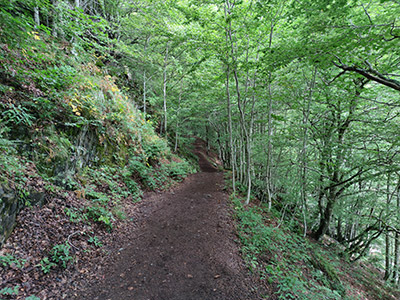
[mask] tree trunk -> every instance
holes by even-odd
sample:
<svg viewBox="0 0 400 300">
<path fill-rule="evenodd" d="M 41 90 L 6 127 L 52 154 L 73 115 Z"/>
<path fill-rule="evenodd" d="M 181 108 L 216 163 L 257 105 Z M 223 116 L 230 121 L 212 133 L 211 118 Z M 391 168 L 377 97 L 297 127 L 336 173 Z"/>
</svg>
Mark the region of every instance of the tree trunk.
<svg viewBox="0 0 400 300">
<path fill-rule="evenodd" d="M 385 270 L 384 281 L 388 280 L 391 274 L 391 252 L 390 250 L 391 246 L 390 237 L 390 233 L 388 230 L 385 235 Z M 390 173 L 388 173 L 387 176 L 386 195 L 387 193 L 386 206 L 386 215 L 390 215 L 390 204 L 391 200 L 390 191 Z"/>
<path fill-rule="evenodd" d="M 302 159 L 301 174 L 301 193 L 302 209 L 303 217 L 304 233 L 304 237 L 306 237 L 307 231 L 307 220 L 306 216 L 307 206 L 307 198 L 306 194 L 307 186 L 307 153 L 308 131 L 308 126 L 310 111 L 310 107 L 312 99 L 316 76 L 317 68 L 315 68 L 312 77 L 309 87 L 309 92 L 307 104 L 303 111 L 303 130 L 304 128 L 303 137 L 301 155 Z"/>
<path fill-rule="evenodd" d="M 399 259 L 400 255 L 399 251 L 400 245 L 400 235 L 397 231 L 395 234 L 394 256 L 393 273 L 393 283 L 396 285 L 398 285 L 399 281 Z M 398 205 L 398 209 L 400 208 Z"/>
<path fill-rule="evenodd" d="M 177 114 L 176 118 L 177 120 L 175 136 L 175 144 L 174 151 L 176 154 L 178 146 L 179 130 L 180 123 L 179 120 L 180 109 L 181 105 L 182 91 L 182 81 L 181 79 L 180 86 L 179 98 Z"/>
<path fill-rule="evenodd" d="M 235 157 L 233 141 L 232 122 L 232 113 L 231 109 L 230 92 L 229 85 L 230 73 L 230 69 L 229 62 L 227 62 L 226 75 L 226 89 L 227 101 L 228 123 L 229 144 L 231 156 L 230 157 L 230 164 L 232 171 L 232 184 L 233 194 L 234 196 L 236 192 L 235 181 L 236 183 L 235 172 Z M 225 4 L 225 19 L 227 19 L 227 9 L 228 4 L 226 2 Z M 228 29 L 226 29 L 226 43 L 228 43 Z"/>
<path fill-rule="evenodd" d="M 390 232 L 386 232 L 385 237 L 385 272 L 384 279 L 385 281 L 389 279 L 391 272 L 391 266 L 390 253 L 391 255 L 390 246 L 391 246 L 390 239 Z"/>
<path fill-rule="evenodd" d="M 146 119 L 146 70 L 144 70 L 143 77 L 143 110 L 145 121 Z"/>
<path fill-rule="evenodd" d="M 146 121 L 146 116 L 147 102 L 146 104 L 147 98 L 146 100 L 147 92 L 147 83 L 146 70 L 144 67 L 143 71 L 143 111 L 145 119 Z M 150 37 L 147 37 L 145 42 L 144 49 L 144 53 L 146 56 L 147 45 Z M 142 65 L 144 66 L 144 64 Z"/>
<path fill-rule="evenodd" d="M 34 17 L 35 25 L 35 29 L 38 29 L 40 26 L 40 14 L 39 7 L 34 7 Z"/>
<path fill-rule="evenodd" d="M 399 266 L 400 260 L 400 235 L 396 230 L 395 236 L 394 255 L 393 276 L 393 283 L 397 285 L 399 284 L 399 272 L 400 264 Z M 397 224 L 400 224 L 400 178 L 398 184 L 397 189 L 396 202 L 397 214 L 396 218 L 397 220 Z M 398 226 L 396 226 L 397 231 L 398 230 Z"/>
<path fill-rule="evenodd" d="M 165 136 L 167 136 L 167 93 L 167 63 L 168 57 L 169 43 L 167 43 L 166 48 L 166 50 L 164 60 L 163 80 L 163 98 L 164 118 L 164 128 Z"/>
<path fill-rule="evenodd" d="M 52 10 L 51 10 L 53 14 L 52 23 L 52 35 L 53 37 L 57 37 L 58 36 L 57 27 L 57 20 L 58 16 L 57 12 L 58 0 L 52 0 Z"/>
<path fill-rule="evenodd" d="M 314 237 L 318 240 L 325 234 L 327 233 L 333 213 L 334 203 L 335 205 L 336 199 L 336 187 L 331 187 L 327 199 L 327 204 L 320 219 L 320 224 L 317 231 L 314 233 Z"/>
<path fill-rule="evenodd" d="M 272 207 L 272 189 L 271 191 L 272 183 L 272 174 L 271 170 L 272 158 L 272 137 L 273 133 L 272 124 L 272 106 L 273 102 L 272 102 L 271 79 L 271 73 L 269 74 L 268 87 L 268 92 L 269 96 L 268 103 L 268 119 L 267 132 L 268 136 L 267 145 L 267 155 L 266 178 L 266 185 L 268 201 L 268 210 L 270 211 Z"/>
</svg>

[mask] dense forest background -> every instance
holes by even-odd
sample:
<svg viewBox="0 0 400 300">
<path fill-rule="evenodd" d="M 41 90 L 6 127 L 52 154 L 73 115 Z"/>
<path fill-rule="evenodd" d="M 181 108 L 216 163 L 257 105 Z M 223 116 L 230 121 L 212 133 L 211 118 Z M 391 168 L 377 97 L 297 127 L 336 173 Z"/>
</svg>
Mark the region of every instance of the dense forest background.
<svg viewBox="0 0 400 300">
<path fill-rule="evenodd" d="M 10 1 L 0 0 L 0 92 L 2 96 L 0 132 L 1 163 L 4 167 L 4 178 L 20 183 L 17 175 L 25 172 L 31 161 L 36 162 L 40 176 L 62 186 L 74 185 L 73 177 L 85 165 L 99 165 L 98 156 L 81 153 L 81 147 L 92 148 L 106 154 L 104 160 L 117 165 L 143 166 L 141 176 L 146 177 L 146 167 L 155 166 L 160 154 L 172 160 L 173 152 L 191 157 L 185 151 L 194 136 L 199 136 L 217 151 L 224 167 L 229 171 L 233 194 L 244 195 L 247 204 L 260 199 L 265 211 L 276 212 L 281 222 L 304 237 L 311 236 L 318 240 L 328 236 L 336 240 L 350 261 L 368 260 L 385 270 L 385 280 L 394 285 L 399 285 L 400 251 L 400 72 L 400 3 L 396 0 L 338 0 L 334 1 L 290 0 L 198 0 L 138 1 L 116 0 L 40 0 Z M 173 177 L 189 171 L 189 162 L 162 169 Z M 28 152 L 24 167 L 14 159 Z M 78 145 L 70 140 L 70 135 L 87 143 Z M 126 181 L 131 190 L 140 191 L 134 182 Z M 75 153 L 76 159 L 65 164 L 65 159 Z M 149 186 L 155 184 L 152 178 L 144 183 Z M 25 141 L 23 148 L 18 141 Z"/>
</svg>

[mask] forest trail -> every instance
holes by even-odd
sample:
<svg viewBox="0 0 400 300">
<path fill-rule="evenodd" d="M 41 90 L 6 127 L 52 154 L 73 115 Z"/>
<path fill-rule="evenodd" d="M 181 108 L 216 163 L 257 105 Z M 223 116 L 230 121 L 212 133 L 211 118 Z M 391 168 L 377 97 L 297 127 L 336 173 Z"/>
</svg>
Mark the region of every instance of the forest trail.
<svg viewBox="0 0 400 300">
<path fill-rule="evenodd" d="M 124 249 L 117 253 L 113 254 L 109 264 L 104 267 L 104 279 L 88 289 L 87 293 L 78 299 L 121 300 L 201 300 L 221 299 L 228 300 L 242 300 L 261 299 L 258 291 L 252 288 L 254 283 L 240 255 L 228 202 L 228 196 L 224 191 L 223 173 L 218 172 L 205 157 L 201 141 L 196 141 L 196 153 L 199 157 L 199 163 L 202 171 L 189 177 L 172 192 L 155 195 L 142 201 L 140 209 L 141 220 L 135 230 L 126 237 Z"/>
</svg>

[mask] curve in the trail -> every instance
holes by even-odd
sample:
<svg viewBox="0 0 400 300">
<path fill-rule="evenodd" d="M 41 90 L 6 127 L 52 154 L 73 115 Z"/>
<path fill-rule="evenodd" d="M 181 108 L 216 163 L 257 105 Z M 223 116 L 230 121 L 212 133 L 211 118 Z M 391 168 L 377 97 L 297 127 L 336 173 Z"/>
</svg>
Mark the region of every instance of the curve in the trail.
<svg viewBox="0 0 400 300">
<path fill-rule="evenodd" d="M 89 289 L 88 295 L 79 299 L 120 300 L 201 300 L 216 299 L 239 300 L 261 299 L 251 287 L 252 281 L 240 257 L 238 247 L 235 241 L 234 226 L 230 215 L 227 196 L 223 191 L 223 174 L 218 172 L 207 160 L 200 142 L 196 142 L 196 151 L 202 171 L 189 177 L 173 192 L 151 197 L 141 210 L 147 217 L 132 235 L 126 237 L 129 247 L 114 256 L 114 262 L 106 267 L 104 282 Z"/>
</svg>

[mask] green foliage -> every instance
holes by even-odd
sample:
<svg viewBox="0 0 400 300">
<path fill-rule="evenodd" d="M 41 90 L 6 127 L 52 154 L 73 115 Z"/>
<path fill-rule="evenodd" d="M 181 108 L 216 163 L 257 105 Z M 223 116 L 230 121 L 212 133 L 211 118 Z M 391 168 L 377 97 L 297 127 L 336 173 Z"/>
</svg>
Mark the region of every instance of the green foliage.
<svg viewBox="0 0 400 300">
<path fill-rule="evenodd" d="M 33 295 L 30 296 L 25 298 L 25 300 L 42 300 L 38 297 Z"/>
<path fill-rule="evenodd" d="M 37 120 L 40 121 L 47 120 L 51 120 L 58 117 L 59 113 L 65 109 L 57 106 L 57 101 L 48 98 L 42 97 L 33 97 L 31 101 L 26 102 L 26 105 L 30 106 L 31 108 L 38 116 Z"/>
<path fill-rule="evenodd" d="M 51 91 L 65 89 L 69 87 L 78 80 L 77 76 L 77 72 L 76 68 L 68 65 L 63 65 L 59 66 L 55 66 L 45 69 L 37 69 L 35 75 L 37 84 L 40 89 L 46 91 Z"/>
<path fill-rule="evenodd" d="M 87 215 L 83 213 L 81 209 L 73 208 L 68 208 L 67 206 L 64 210 L 65 214 L 68 216 L 70 221 L 76 223 L 82 222 L 86 222 L 88 219 Z"/>
<path fill-rule="evenodd" d="M 146 143 L 143 144 L 143 150 L 147 157 L 147 160 L 151 163 L 160 159 L 161 158 L 165 157 L 167 152 L 169 151 L 168 146 L 165 140 L 159 138 L 149 139 Z"/>
<path fill-rule="evenodd" d="M 400 85 L 398 79 L 400 7 L 396 1 L 373 0 L 366 3 L 358 1 L 238 1 L 227 9 L 228 1 L 143 1 L 132 3 L 125 1 L 87 1 L 82 8 L 75 8 L 72 1 L 27 0 L 23 1 L 0 0 L 0 59 L 3 67 L 0 74 L 0 180 L 23 191 L 28 163 L 45 179 L 69 190 L 83 190 L 89 201 L 88 208 L 77 209 L 67 208 L 65 212 L 72 222 L 86 222 L 89 218 L 111 229 L 114 216 L 125 217 L 118 204 L 123 198 L 132 197 L 135 202 L 142 196 L 142 189 L 154 190 L 180 180 L 194 169 L 190 166 L 198 159 L 184 149 L 199 135 L 217 149 L 225 167 L 237 171 L 236 191 L 245 195 L 249 179 L 253 180 L 252 191 L 261 201 L 267 199 L 280 214 L 281 222 L 294 226 L 296 233 L 320 226 L 345 242 L 351 238 L 338 231 L 351 232 L 356 236 L 371 227 L 398 230 L 399 208 L 394 202 L 398 187 L 400 141 L 398 135 L 399 114 L 396 102 Z M 342 292 L 330 259 L 317 257 L 315 280 L 305 286 L 301 272 L 290 263 L 310 259 L 309 252 L 297 250 L 308 245 L 298 236 L 287 237 L 282 228 L 264 226 L 263 212 L 253 208 L 238 208 L 245 254 L 253 271 L 261 267 L 258 257 L 261 253 L 288 255 L 288 259 L 268 266 L 270 275 L 278 281 L 282 297 L 290 298 L 295 290 L 311 298 L 324 294 L 332 299 Z M 157 136 L 155 129 L 178 146 L 179 151 L 190 162 L 174 160 L 166 140 Z M 369 235 L 362 235 L 364 240 L 351 243 L 383 248 L 383 240 L 380 236 L 370 245 L 367 240 Z M 34 19 L 34 7 L 39 7 L 39 26 Z M 368 252 L 368 247 L 354 251 L 358 256 Z M 378 227 L 373 223 L 382 219 Z M 303 227 L 297 225 L 301 218 Z"/>
<path fill-rule="evenodd" d="M 88 240 L 89 243 L 96 247 L 102 247 L 103 245 L 99 238 L 96 236 L 90 236 Z"/>
<path fill-rule="evenodd" d="M 21 164 L 21 160 L 16 156 L 16 152 L 13 147 L 14 143 L 8 140 L 0 138 L 0 153 L 3 155 L 0 155 L 0 164 L 4 167 L 0 173 L 0 182 L 11 182 L 18 187 L 22 189 L 26 179 L 25 173 L 25 166 Z M 11 146 L 5 149 L 1 147 L 7 144 Z"/>
<path fill-rule="evenodd" d="M 2 43 L 7 42 L 11 42 L 16 44 L 22 42 L 26 42 L 27 35 L 27 31 L 32 28 L 33 21 L 31 15 L 22 13 L 17 10 L 17 13 L 15 13 L 15 1 L 0 0 L 0 17 L 3 23 L 3 29 L 0 33 L 0 40 Z"/>
<path fill-rule="evenodd" d="M 179 161 L 179 162 L 172 160 L 170 163 L 166 164 L 162 164 L 161 168 L 161 172 L 165 173 L 167 176 L 176 180 L 179 181 L 183 180 L 189 173 L 193 173 L 194 171 L 193 167 L 186 161 Z"/>
<path fill-rule="evenodd" d="M 122 179 L 126 186 L 131 196 L 132 196 L 134 201 L 138 201 L 143 194 L 143 193 L 138 183 L 136 182 L 132 172 L 128 167 L 125 167 L 122 171 L 121 173 Z"/>
<path fill-rule="evenodd" d="M 85 169 L 83 176 L 85 177 L 94 184 L 106 187 L 108 194 L 94 191 L 95 187 L 96 186 L 87 184 L 85 190 L 86 197 L 104 205 L 110 202 L 110 198 L 114 204 L 118 203 L 123 198 L 131 196 L 135 199 L 138 199 L 141 195 L 141 190 L 137 182 L 132 178 L 132 174 L 128 172 L 126 166 L 122 169 L 105 165 L 96 169 Z"/>
<path fill-rule="evenodd" d="M 131 174 L 134 178 L 138 178 L 146 187 L 152 190 L 153 190 L 157 187 L 157 183 L 155 178 L 154 177 L 154 170 L 152 166 L 147 162 L 143 161 L 140 157 L 134 156 L 129 161 L 128 167 L 127 168 L 128 174 Z"/>
<path fill-rule="evenodd" d="M 20 286 L 18 285 L 12 288 L 8 287 L 6 287 L 0 290 L 0 295 L 5 296 L 7 296 L 18 295 Z"/>
<path fill-rule="evenodd" d="M 265 217 L 265 213 L 262 207 L 253 206 L 249 207 L 244 206 L 238 198 L 234 198 L 233 202 L 238 222 L 239 237 L 243 246 L 242 251 L 249 268 L 253 273 L 258 273 L 262 279 L 266 279 L 277 286 L 277 294 L 279 299 L 329 299 L 333 300 L 338 299 L 346 299 L 346 291 L 341 282 L 338 274 L 331 262 L 325 259 L 319 254 L 317 249 L 307 243 L 307 241 L 293 233 L 269 223 L 269 220 Z M 315 270 L 315 274 L 313 278 L 308 278 L 304 270 L 304 266 Z M 312 261 L 312 257 L 318 257 L 318 268 L 308 262 Z"/>
<path fill-rule="evenodd" d="M 22 260 L 17 258 L 10 254 L 8 254 L 4 256 L 0 256 L 0 265 L 4 267 L 12 267 L 20 269 L 25 265 L 26 261 L 27 260 L 22 259 Z"/>
<path fill-rule="evenodd" d="M 109 230 L 111 230 L 113 225 L 112 224 L 113 219 L 114 221 L 114 217 L 113 215 L 110 211 L 103 207 L 98 205 L 96 205 L 92 206 L 86 207 L 86 215 L 95 222 L 97 222 L 103 225 Z"/>
<path fill-rule="evenodd" d="M 79 184 L 74 175 L 73 172 L 69 171 L 70 172 L 61 173 L 51 179 L 54 183 L 66 189 L 67 190 L 71 191 L 75 190 L 79 188 Z"/>
<path fill-rule="evenodd" d="M 92 186 L 86 186 L 85 190 L 85 194 L 86 198 L 90 200 L 95 203 L 98 203 L 103 206 L 108 204 L 110 200 L 110 199 L 107 194 L 101 192 L 97 192 L 94 190 Z"/>
<path fill-rule="evenodd" d="M 34 118 L 25 107 L 11 103 L 6 104 L 0 103 L 0 107 L 1 107 L 3 111 L 1 115 L 2 116 L 2 120 L 1 121 L 6 125 L 23 125 L 28 127 L 32 126 L 35 119 Z"/>
<path fill-rule="evenodd" d="M 39 266 L 40 264 L 41 269 L 45 275 L 51 271 L 51 269 L 57 266 L 57 264 L 52 261 L 47 257 L 46 257 L 41 260 Z"/>
<path fill-rule="evenodd" d="M 69 242 L 64 242 L 66 243 L 55 245 L 50 252 L 50 255 L 51 261 L 57 264 L 62 266 L 63 268 L 67 268 L 68 263 L 73 261 L 73 258 L 70 253 L 71 249 L 71 246 L 67 243 Z M 49 270 L 52 267 L 50 266 Z M 46 261 L 44 264 L 46 265 Z"/>
</svg>

